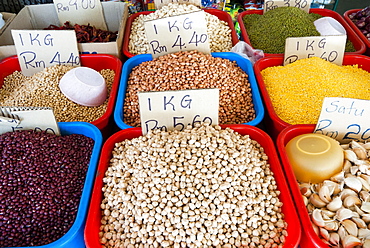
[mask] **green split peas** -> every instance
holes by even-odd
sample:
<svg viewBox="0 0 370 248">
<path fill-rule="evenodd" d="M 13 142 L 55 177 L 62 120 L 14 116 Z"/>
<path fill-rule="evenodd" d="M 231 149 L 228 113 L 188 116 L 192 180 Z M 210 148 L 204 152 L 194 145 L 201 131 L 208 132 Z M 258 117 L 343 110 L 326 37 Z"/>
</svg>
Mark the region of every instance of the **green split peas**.
<svg viewBox="0 0 370 248">
<path fill-rule="evenodd" d="M 285 49 L 285 40 L 290 37 L 297 37 L 320 36 L 320 34 L 315 28 L 314 21 L 322 17 L 321 15 L 314 13 L 308 13 L 299 8 L 293 7 L 281 7 L 274 9 L 267 12 L 262 15 L 258 14 L 248 14 L 243 17 L 243 22 L 247 31 L 251 44 L 256 49 L 264 50 L 264 53 L 284 53 Z M 345 51 L 354 53 L 355 49 L 351 41 L 347 40 Z"/>
</svg>

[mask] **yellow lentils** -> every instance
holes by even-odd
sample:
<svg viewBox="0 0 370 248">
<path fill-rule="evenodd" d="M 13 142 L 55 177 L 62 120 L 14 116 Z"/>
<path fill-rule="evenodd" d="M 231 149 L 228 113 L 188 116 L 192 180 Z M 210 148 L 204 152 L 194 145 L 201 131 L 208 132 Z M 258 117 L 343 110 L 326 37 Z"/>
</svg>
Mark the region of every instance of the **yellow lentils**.
<svg viewBox="0 0 370 248">
<path fill-rule="evenodd" d="M 284 66 L 277 66 L 269 67 L 261 71 L 262 76 L 276 114 L 284 121 L 290 124 L 316 124 L 320 114 L 323 101 L 325 97 L 343 97 L 370 100 L 370 73 L 362 69 L 357 65 L 346 65 L 340 66 L 317 57 L 305 58 Z"/>
</svg>

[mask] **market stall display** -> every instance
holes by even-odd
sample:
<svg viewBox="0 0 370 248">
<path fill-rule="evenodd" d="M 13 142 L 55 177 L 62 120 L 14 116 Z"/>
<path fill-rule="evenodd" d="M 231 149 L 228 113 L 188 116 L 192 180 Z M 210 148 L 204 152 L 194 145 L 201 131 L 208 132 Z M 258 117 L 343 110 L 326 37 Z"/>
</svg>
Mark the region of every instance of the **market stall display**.
<svg viewBox="0 0 370 248">
<path fill-rule="evenodd" d="M 299 223 L 279 162 L 272 140 L 266 133 L 255 127 L 247 125 L 226 125 L 221 127 L 202 127 L 190 128 L 183 132 L 166 133 L 158 131 L 142 137 L 141 128 L 130 128 L 119 131 L 108 139 L 103 148 L 86 226 L 85 237 L 87 247 L 101 247 L 101 241 L 113 246 L 115 236 L 118 240 L 130 238 L 129 230 L 133 231 L 130 242 L 135 242 L 135 239 L 150 243 L 148 232 L 153 234 L 155 238 L 154 242 L 161 242 L 163 235 L 173 235 L 174 241 L 170 238 L 161 244 L 173 245 L 184 237 L 189 240 L 182 243 L 194 242 L 195 247 L 203 242 L 209 247 L 215 242 L 230 247 L 232 242 L 252 247 L 252 244 L 282 244 L 282 247 L 297 247 L 300 237 L 300 228 Z M 130 157 L 136 161 L 127 166 L 133 174 L 123 172 L 121 185 L 135 193 L 134 199 L 128 195 L 118 194 L 109 198 L 109 202 L 103 200 L 111 190 L 120 190 L 114 186 L 107 188 L 112 180 L 108 178 L 119 174 L 113 172 L 113 164 L 130 153 L 129 147 L 137 151 Z M 154 210 L 163 205 L 167 206 L 160 217 L 173 216 L 173 227 L 170 232 L 158 227 L 151 231 L 158 224 L 149 225 L 157 215 L 146 218 L 147 210 Z M 188 218 L 180 218 L 176 213 L 187 206 L 186 199 L 189 200 Z M 216 212 L 210 215 L 222 226 L 214 226 L 215 221 L 206 220 L 204 209 Z M 136 162 L 146 158 L 159 161 L 156 165 Z M 148 231 L 141 231 L 135 223 L 148 224 Z M 146 187 L 140 187 L 140 182 L 146 182 L 145 177 L 149 179 L 147 183 L 152 184 L 148 192 Z M 226 147 L 234 157 L 222 155 L 221 147 Z M 209 158 L 195 155 L 203 150 L 210 151 Z M 161 180 L 162 173 L 165 186 L 157 188 L 156 180 Z M 110 209 L 111 201 L 120 204 L 119 210 Z M 184 197 L 176 197 L 166 190 L 184 193 Z M 186 168 L 175 166 L 177 159 L 183 160 Z M 252 165 L 242 157 L 248 154 L 256 159 L 251 159 Z M 252 178 L 261 178 L 257 180 L 270 183 L 253 183 Z M 174 151 L 193 147 L 186 153 Z M 231 193 L 248 189 L 248 194 Z M 216 231 L 223 240 L 216 240 L 214 236 Z M 231 168 L 228 160 L 235 159 L 235 163 Z M 188 187 L 193 181 L 201 186 Z M 167 152 L 172 163 L 165 162 Z M 237 188 L 243 180 L 247 180 L 244 186 Z M 184 230 L 181 223 L 192 226 Z M 207 166 L 202 164 L 203 159 L 211 163 Z M 135 180 L 130 175 L 136 177 L 136 171 L 141 179 Z M 114 219 L 122 217 L 122 225 Z M 199 228 L 194 218 L 199 222 L 204 221 Z M 129 200 L 142 202 L 134 205 Z M 233 231 L 229 228 L 234 225 L 238 228 Z M 148 202 L 143 199 L 144 195 L 148 195 Z M 203 234 L 192 233 L 199 229 Z M 247 217 L 247 224 L 240 223 Z M 223 184 L 218 184 L 219 180 L 225 180 Z M 160 134 L 162 141 L 156 140 Z M 281 206 L 281 214 L 276 213 Z M 154 200 L 157 195 L 162 199 Z M 187 197 L 193 194 L 193 200 Z M 242 202 L 238 206 L 238 197 Z M 182 180 L 178 173 L 184 175 Z M 110 214 L 108 220 L 104 215 Z M 199 214 L 192 216 L 193 211 Z M 251 202 L 244 206 L 247 200 Z M 209 208 L 201 204 L 208 204 Z M 141 210 L 135 208 L 145 207 Z M 219 157 L 213 156 L 214 152 Z"/>
<path fill-rule="evenodd" d="M 166 55 L 153 60 L 151 55 L 147 54 L 134 56 L 125 62 L 122 72 L 121 81 L 114 113 L 114 118 L 116 123 L 119 128 L 123 129 L 135 126 L 140 126 L 139 110 L 137 92 L 140 91 L 154 91 L 212 88 L 220 88 L 219 124 L 234 124 L 247 123 L 250 125 L 257 125 L 262 121 L 264 114 L 264 110 L 261 97 L 256 83 L 252 66 L 250 62 L 244 59 L 239 55 L 232 53 L 214 53 L 208 55 L 193 51 Z"/>
<path fill-rule="evenodd" d="M 365 53 L 366 55 L 370 55 L 370 7 L 367 7 L 363 9 L 353 9 L 349 10 L 344 13 L 344 18 L 348 23 L 351 27 L 363 41 L 365 43 L 366 47 L 367 48 Z"/>
<path fill-rule="evenodd" d="M 201 9 L 193 5 L 170 4 L 157 11 L 147 11 L 135 13 L 128 18 L 125 31 L 125 36 L 123 42 L 123 54 L 129 58 L 139 54 L 150 54 L 150 48 L 145 34 L 144 21 L 150 20 L 188 13 L 201 10 L 206 13 L 207 32 L 210 44 L 211 52 L 229 52 L 233 46 L 238 42 L 238 37 L 235 30 L 234 24 L 230 15 L 224 11 L 216 9 Z"/>
<path fill-rule="evenodd" d="M 365 99 L 370 99 L 370 95 L 363 89 L 368 87 L 370 76 L 370 58 L 363 55 L 345 55 L 343 61 L 343 66 L 336 65 L 317 57 L 299 60 L 283 67 L 283 56 L 270 56 L 257 61 L 254 66 L 256 77 L 266 109 L 266 130 L 275 138 L 286 127 L 293 124 L 315 124 L 319 116 L 322 102 L 325 97 L 345 97 Z"/>
<path fill-rule="evenodd" d="M 21 74 L 17 56 L 8 57 L 0 62 L 0 96 L 0 104 L 5 106 L 46 107 L 53 107 L 57 121 L 63 122 L 74 121 L 81 121 L 90 122 L 102 130 L 111 128 L 108 125 L 114 108 L 122 66 L 122 62 L 117 58 L 111 55 L 94 54 L 96 55 L 81 55 L 81 64 L 100 72 L 106 81 L 108 89 L 108 96 L 104 103 L 96 107 L 89 107 L 80 105 L 71 101 L 60 91 L 58 83 L 62 76 L 73 67 L 67 66 L 57 66 L 46 68 L 45 70 L 30 77 L 26 77 Z"/>
<path fill-rule="evenodd" d="M 0 135 L 0 145 L 2 165 L 0 169 L 1 177 L 1 193 L 3 200 L 0 208 L 2 219 L 0 230 L 0 247 L 65 247 L 85 247 L 83 236 L 83 231 L 87 214 L 94 179 L 102 144 L 102 136 L 100 131 L 91 124 L 83 122 L 60 122 L 58 125 L 62 136 L 58 136 L 44 132 L 27 131 L 10 132 Z"/>
<path fill-rule="evenodd" d="M 277 141 L 277 147 L 281 158 L 284 171 L 288 181 L 301 222 L 304 227 L 300 245 L 302 248 L 321 247 L 367 247 L 370 241 L 368 239 L 370 231 L 368 227 L 369 220 L 368 197 L 370 188 L 369 183 L 370 177 L 369 172 L 368 153 L 369 149 L 368 145 L 360 142 L 352 141 L 347 144 L 342 144 L 342 151 L 344 154 L 344 158 L 341 171 L 330 178 L 319 183 L 305 183 L 298 181 L 291 167 L 291 162 L 287 153 L 286 147 L 289 141 L 300 135 L 308 134 L 313 132 L 315 125 L 293 125 L 286 128 L 279 134 Z"/>
<path fill-rule="evenodd" d="M 291 37 L 316 36 L 320 36 L 320 33 L 316 29 L 314 23 L 315 20 L 321 17 L 331 17 L 338 21 L 345 29 L 347 33 L 347 41 L 345 50 L 346 54 L 363 54 L 366 49 L 365 45 L 363 42 L 347 23 L 342 16 L 332 10 L 324 9 L 310 9 L 309 13 L 294 7 L 282 7 L 266 12 L 264 15 L 262 10 L 243 11 L 238 17 L 238 21 L 241 31 L 242 39 L 254 48 L 263 50 L 266 56 L 279 55 L 284 53 L 286 38 Z"/>
</svg>

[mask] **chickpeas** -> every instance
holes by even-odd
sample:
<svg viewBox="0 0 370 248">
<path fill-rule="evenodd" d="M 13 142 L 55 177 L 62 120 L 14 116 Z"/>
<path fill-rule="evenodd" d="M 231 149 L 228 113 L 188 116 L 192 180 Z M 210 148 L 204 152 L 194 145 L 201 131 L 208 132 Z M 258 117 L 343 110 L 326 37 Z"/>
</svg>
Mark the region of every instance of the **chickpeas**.
<svg viewBox="0 0 370 248">
<path fill-rule="evenodd" d="M 174 90 L 197 89 L 216 88 L 220 89 L 219 108 L 219 122 L 223 124 L 230 124 L 245 123 L 255 119 L 256 115 L 252 98 L 252 91 L 248 79 L 248 75 L 233 61 L 194 51 L 186 51 L 165 55 L 151 61 L 144 62 L 133 68 L 128 78 L 127 87 L 124 105 L 124 119 L 126 124 L 133 126 L 140 126 L 139 106 L 137 92 L 142 91 L 159 91 Z"/>
<path fill-rule="evenodd" d="M 196 6 L 191 4 L 187 4 L 169 3 L 169 4 L 154 12 L 147 15 L 142 14 L 137 17 L 132 23 L 129 39 L 129 52 L 135 55 L 140 54 L 146 54 L 151 52 L 150 47 L 145 33 L 144 22 L 161 18 L 169 17 L 182 14 L 190 13 L 202 10 Z M 216 16 L 209 13 L 205 12 L 207 28 L 207 34 L 209 38 L 210 47 L 212 52 L 228 52 L 231 50 L 232 46 L 231 30 L 227 22 L 221 20 Z"/>
<path fill-rule="evenodd" d="M 4 83 L 0 90 L 0 105 L 5 106 L 32 107 L 51 107 L 58 122 L 82 121 L 89 122 L 95 121 L 105 113 L 107 108 L 109 96 L 104 103 L 96 107 L 89 107 L 80 105 L 69 100 L 59 89 L 59 81 L 65 73 L 73 68 L 72 66 L 62 65 L 54 65 L 56 66 L 49 67 L 29 77 L 24 76 L 21 72 L 17 71 L 4 78 Z M 114 80 L 114 71 L 109 69 L 105 69 L 100 71 L 106 82 L 107 85 L 108 97 Z"/>
<path fill-rule="evenodd" d="M 211 127 L 207 123 L 193 128 L 189 126 L 185 131 L 166 132 L 157 130 L 150 131 L 147 135 L 117 143 L 112 153 L 112 158 L 103 180 L 103 199 L 101 205 L 102 216 L 100 232 L 100 239 L 103 246 L 110 247 L 242 247 L 275 247 L 284 245 L 287 226 L 281 209 L 282 203 L 278 198 L 279 194 L 273 174 L 268 163 L 268 158 L 262 147 L 248 136 L 243 136 L 230 129 L 222 130 L 219 126 Z"/>
</svg>

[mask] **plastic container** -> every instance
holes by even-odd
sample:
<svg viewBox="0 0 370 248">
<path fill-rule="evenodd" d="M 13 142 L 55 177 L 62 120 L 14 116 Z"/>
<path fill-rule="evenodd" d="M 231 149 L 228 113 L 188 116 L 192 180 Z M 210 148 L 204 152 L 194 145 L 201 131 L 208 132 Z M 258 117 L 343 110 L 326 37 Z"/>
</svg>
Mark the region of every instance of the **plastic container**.
<svg viewBox="0 0 370 248">
<path fill-rule="evenodd" d="M 77 248 L 85 248 L 84 233 L 85 224 L 87 216 L 91 193 L 93 189 L 93 183 L 95 178 L 95 174 L 97 169 L 99 157 L 101 151 L 102 145 L 102 135 L 99 129 L 95 126 L 89 123 L 83 122 L 59 122 L 58 125 L 62 136 L 73 134 L 80 134 L 84 135 L 93 139 L 95 143 L 94 144 L 91 157 L 90 158 L 90 162 L 86 173 L 86 177 L 77 213 L 75 220 L 73 224 L 66 234 L 59 239 L 53 242 L 46 245 L 38 246 L 31 246 L 26 248 L 68 248 L 72 247 Z"/>
<path fill-rule="evenodd" d="M 229 127 L 242 135 L 250 135 L 251 139 L 257 140 L 265 150 L 265 152 L 269 158 L 270 167 L 274 175 L 278 188 L 281 192 L 279 197 L 283 204 L 282 210 L 285 215 L 285 219 L 288 225 L 286 241 L 284 247 L 297 247 L 300 240 L 301 232 L 301 228 L 295 208 L 291 198 L 290 193 L 285 180 L 274 145 L 270 137 L 265 132 L 258 128 L 253 126 L 238 124 L 233 125 L 222 125 L 222 128 Z M 100 225 L 101 217 L 100 205 L 102 200 L 102 196 L 103 178 L 109 164 L 111 157 L 111 153 L 114 147 L 115 143 L 120 142 L 126 139 L 131 139 L 142 135 L 141 128 L 131 128 L 129 129 L 121 130 L 110 137 L 105 143 L 102 149 L 102 153 L 100 159 L 98 169 L 86 224 L 85 233 L 85 240 L 87 248 L 101 248 L 98 234 Z"/>
<path fill-rule="evenodd" d="M 261 123 L 264 117 L 264 108 L 255 77 L 252 65 L 250 61 L 235 53 L 229 52 L 212 53 L 212 56 L 219 57 L 231 60 L 236 61 L 238 65 L 242 70 L 248 74 L 248 78 L 252 92 L 252 98 L 256 114 L 256 118 L 248 123 L 242 123 L 254 126 L 256 126 Z M 114 119 L 117 126 L 121 129 L 131 128 L 132 126 L 127 125 L 124 121 L 124 111 L 123 109 L 127 87 L 127 83 L 129 75 L 134 67 L 146 61 L 152 60 L 152 56 L 149 54 L 140 54 L 142 55 L 137 55 L 127 60 L 124 64 L 122 71 L 122 75 L 120 80 L 120 84 L 118 92 L 117 100 L 114 112 Z"/>
<path fill-rule="evenodd" d="M 262 70 L 268 67 L 279 66 L 283 66 L 284 56 L 282 55 L 278 56 L 271 56 L 263 58 L 257 61 L 254 65 L 254 69 L 256 78 L 262 97 L 266 111 L 264 122 L 266 126 L 266 129 L 273 138 L 276 139 L 278 134 L 285 128 L 291 124 L 284 121 L 276 114 L 275 110 L 268 93 L 263 79 L 261 73 Z M 343 65 L 357 65 L 361 68 L 369 72 L 370 72 L 370 57 L 363 55 L 353 55 L 345 54 L 343 60 Z"/>
<path fill-rule="evenodd" d="M 112 116 L 117 94 L 119 81 L 121 74 L 122 66 L 122 62 L 116 57 L 112 55 L 102 54 L 81 54 L 80 57 L 82 66 L 85 66 L 93 69 L 99 71 L 103 69 L 110 69 L 115 71 L 115 76 L 109 96 L 108 95 L 109 99 L 106 112 L 98 119 L 92 122 L 91 123 L 98 127 L 103 133 L 109 131 L 109 127 L 108 125 L 113 116 Z M 17 56 L 11 56 L 0 61 L 0 87 L 2 87 L 5 77 L 11 74 L 15 71 L 21 71 Z"/>
<path fill-rule="evenodd" d="M 297 179 L 301 182 L 314 183 L 320 183 L 325 180 L 329 180 L 332 176 L 341 171 L 343 167 L 344 154 L 339 142 L 332 138 L 322 134 L 309 133 L 297 136 L 290 140 L 285 147 L 289 160 Z"/>
<path fill-rule="evenodd" d="M 343 15 L 344 19 L 355 33 L 358 35 L 365 45 L 366 47 L 365 55 L 370 55 L 370 40 L 368 40 L 358 27 L 355 25 L 349 17 L 352 14 L 357 12 L 361 10 L 362 9 L 350 9 L 352 10 L 347 10 Z"/>
<path fill-rule="evenodd" d="M 298 183 L 289 160 L 285 147 L 288 142 L 295 137 L 302 134 L 312 133 L 314 131 L 315 125 L 309 124 L 300 124 L 298 125 L 292 125 L 286 128 L 279 134 L 276 142 L 278 153 L 280 157 L 285 175 L 287 179 L 288 185 L 292 195 L 298 214 L 300 218 L 302 229 L 302 235 L 300 245 L 301 248 L 329 248 L 329 246 L 322 241 L 316 234 L 312 226 L 311 221 L 305 206 L 299 187 Z"/>
<path fill-rule="evenodd" d="M 338 21 L 345 29 L 347 33 L 347 37 L 353 44 L 356 51 L 354 52 L 345 52 L 345 54 L 362 54 L 366 52 L 366 47 L 364 43 L 348 24 L 341 15 L 336 12 L 332 10 L 327 9 L 311 8 L 309 13 L 314 13 L 322 15 L 324 17 L 331 17 Z M 251 10 L 249 11 L 244 11 L 238 15 L 238 22 L 240 27 L 241 33 L 241 39 L 251 45 L 247 31 L 243 22 L 243 17 L 248 14 L 258 14 L 262 15 L 264 10 Z M 267 56 L 283 55 L 283 53 L 279 54 L 263 53 Z M 254 48 L 257 49 L 259 48 Z"/>
<path fill-rule="evenodd" d="M 156 11 L 142 11 L 144 12 L 139 12 L 132 15 L 128 17 L 126 24 L 124 36 L 122 50 L 123 48 L 123 53 L 126 57 L 130 58 L 134 56 L 136 55 L 131 53 L 129 51 L 129 39 L 131 31 L 132 24 L 136 18 L 140 15 L 147 15 Z M 203 9 L 204 11 L 208 13 L 216 16 L 221 20 L 227 22 L 228 25 L 231 30 L 232 45 L 233 44 L 234 46 L 237 42 L 238 44 L 239 39 L 236 32 L 232 18 L 229 13 L 226 12 L 221 10 L 215 9 Z"/>
</svg>

